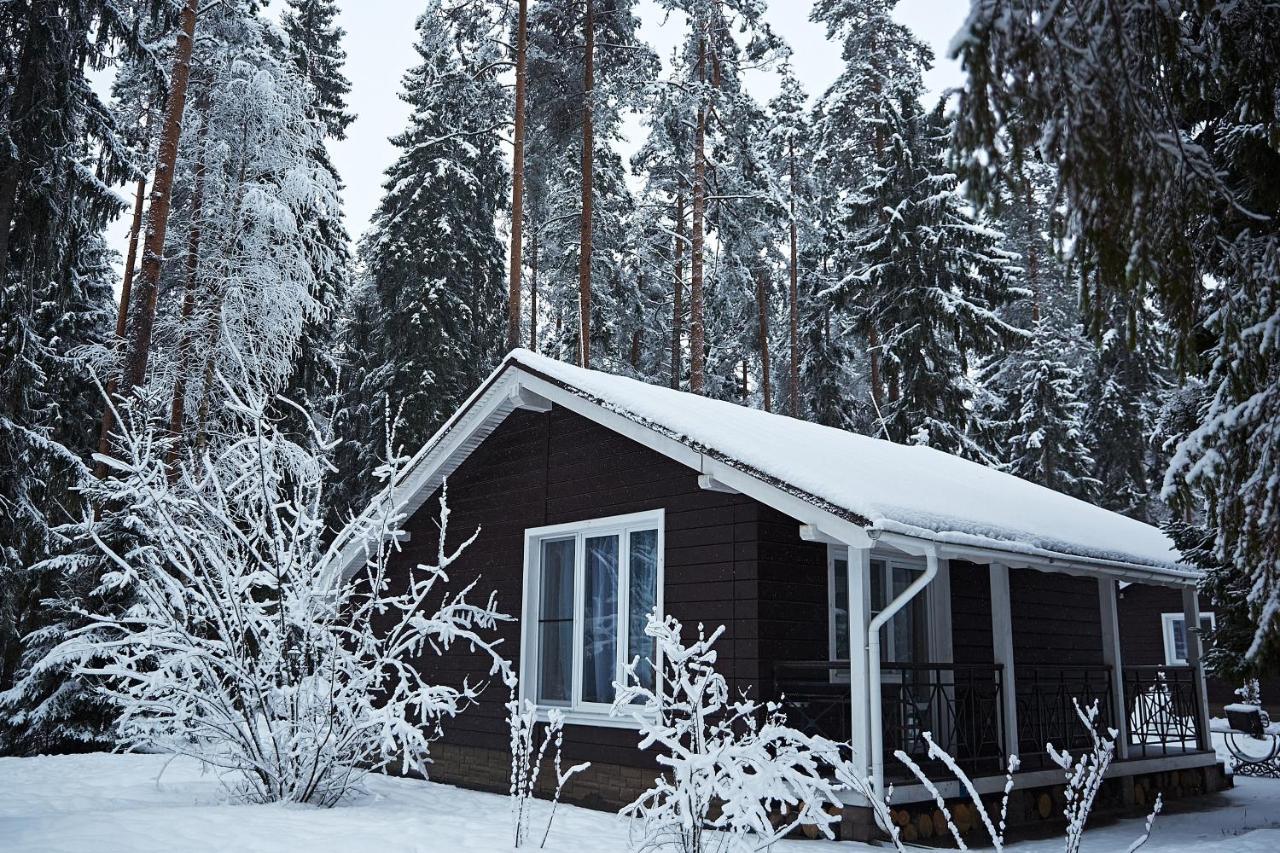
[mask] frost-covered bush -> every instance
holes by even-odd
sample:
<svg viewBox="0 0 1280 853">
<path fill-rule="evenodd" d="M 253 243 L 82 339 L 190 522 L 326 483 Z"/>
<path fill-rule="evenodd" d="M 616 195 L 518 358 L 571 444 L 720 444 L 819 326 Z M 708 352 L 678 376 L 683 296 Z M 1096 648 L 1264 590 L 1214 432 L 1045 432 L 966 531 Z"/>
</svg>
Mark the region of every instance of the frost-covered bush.
<svg viewBox="0 0 1280 853">
<path fill-rule="evenodd" d="M 540 845 L 545 847 L 565 784 L 576 774 L 590 767 L 590 762 L 576 764 L 564 770 L 562 762 L 563 728 L 564 720 L 562 712 L 554 707 L 548 711 L 540 743 L 538 739 L 538 707 L 527 699 L 522 703 L 515 698 L 513 683 L 512 698 L 507 704 L 511 751 L 510 792 L 514 839 L 513 846 L 519 848 L 528 840 L 535 789 L 549 747 L 554 747 L 552 763 L 556 784 Z"/>
<path fill-rule="evenodd" d="M 110 475 L 101 485 L 103 507 L 125 507 L 148 524 L 147 537 L 159 559 L 138 560 L 97 539 L 113 568 L 100 579 L 101 587 L 124 592 L 134 604 L 118 612 L 81 613 L 88 623 L 55 648 L 53 656 L 95 663 L 83 668 L 119 706 L 121 742 L 193 756 L 216 770 L 236 797 L 251 802 L 290 801 L 330 806 L 358 785 L 366 774 L 397 761 L 403 769 L 421 768 L 442 723 L 467 708 L 483 687 L 466 680 L 461 686 L 433 683 L 419 664 L 458 643 L 484 651 L 492 662 L 489 675 L 509 673 L 490 633 L 503 618 L 492 594 L 481 604 L 470 600 L 477 581 L 452 589 L 447 571 L 477 534 L 451 549 L 446 546 L 449 514 L 441 497 L 439 547 L 433 564 L 388 571 L 403 514 L 387 489 L 379 504 L 334 538 L 325 535 L 322 500 L 329 447 L 317 437 L 314 451 L 286 441 L 270 420 L 268 398 L 240 399 L 227 387 L 235 422 L 243 425 L 225 444 L 179 465 L 150 431 L 124 428 Z M 351 579 L 342 578 L 339 547 L 353 540 L 369 543 L 364 565 Z M 379 472 L 390 482 L 400 474 L 401 459 L 394 459 Z"/>
<path fill-rule="evenodd" d="M 641 749 L 658 749 L 657 762 L 665 771 L 646 792 L 620 813 L 637 819 L 632 840 L 637 850 L 688 853 L 752 851 L 764 848 L 802 824 L 815 825 L 831 838 L 830 824 L 839 820 L 823 807 L 837 801 L 832 782 L 825 777 L 822 756 L 831 749 L 830 743 L 787 726 L 785 717 L 774 703 L 762 705 L 744 696 L 731 703 L 727 683 L 715 668 L 717 654 L 713 646 L 724 630 L 722 626 L 706 637 L 700 625 L 695 642 L 684 645 L 679 621 L 651 614 L 644 633 L 655 640 L 658 658 L 653 669 L 662 675 L 653 689 L 638 675 L 639 659 L 626 666 L 613 713 L 632 713 L 641 721 Z"/>
<path fill-rule="evenodd" d="M 1064 816 L 1067 821 L 1065 836 L 1065 853 L 1078 853 L 1082 848 L 1085 826 L 1113 758 L 1116 732 L 1103 736 L 1097 729 L 1098 705 L 1096 701 L 1084 709 L 1074 702 L 1078 717 L 1091 735 L 1091 750 L 1077 758 L 1046 744 L 1051 759 L 1064 771 L 1066 780 Z M 925 731 L 923 738 L 927 744 L 927 758 L 940 762 L 958 782 L 967 795 L 989 838 L 993 849 L 999 853 L 1004 850 L 1009 800 L 1019 762 L 1016 756 L 1010 756 L 998 817 L 993 819 L 971 779 L 959 766 L 951 755 L 933 740 L 931 733 Z M 828 751 L 824 756 L 841 788 L 856 791 L 869 803 L 877 822 L 898 853 L 908 853 L 908 849 L 891 817 L 890 806 L 892 789 L 883 797 L 876 794 L 871 781 L 858 775 L 840 751 Z M 910 756 L 898 749 L 894 755 L 931 794 L 958 848 L 962 850 L 969 849 L 938 786 Z M 1158 796 L 1141 835 L 1128 847 L 1128 853 L 1134 853 L 1148 841 L 1156 815 L 1162 810 L 1162 799 Z"/>
</svg>

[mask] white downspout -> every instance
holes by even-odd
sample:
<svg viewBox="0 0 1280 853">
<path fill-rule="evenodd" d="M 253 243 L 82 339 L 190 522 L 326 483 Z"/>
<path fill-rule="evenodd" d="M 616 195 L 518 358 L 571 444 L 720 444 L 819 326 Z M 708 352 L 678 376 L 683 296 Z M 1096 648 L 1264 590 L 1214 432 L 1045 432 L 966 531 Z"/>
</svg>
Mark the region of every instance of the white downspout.
<svg viewBox="0 0 1280 853">
<path fill-rule="evenodd" d="M 868 689 L 877 691 L 870 703 L 870 728 L 873 790 L 876 798 L 884 799 L 884 763 L 883 748 L 881 675 L 880 630 L 889 620 L 927 586 L 931 583 L 938 573 L 938 555 L 936 544 L 921 541 L 917 546 L 923 549 L 926 560 L 926 570 L 869 623 L 867 631 L 868 677 Z"/>
</svg>

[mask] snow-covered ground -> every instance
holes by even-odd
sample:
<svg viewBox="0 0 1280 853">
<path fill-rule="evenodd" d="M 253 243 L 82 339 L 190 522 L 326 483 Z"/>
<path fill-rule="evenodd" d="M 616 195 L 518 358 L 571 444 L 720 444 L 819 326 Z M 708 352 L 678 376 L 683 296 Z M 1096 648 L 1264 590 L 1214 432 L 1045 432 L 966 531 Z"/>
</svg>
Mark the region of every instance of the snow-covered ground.
<svg viewBox="0 0 1280 853">
<path fill-rule="evenodd" d="M 511 850 L 507 798 L 418 781 L 379 777 L 371 780 L 369 797 L 329 810 L 295 806 L 234 806 L 220 804 L 220 788 L 194 762 L 178 758 L 165 769 L 167 759 L 159 755 L 90 755 L 0 759 L 0 849 L 6 852 L 125 851 L 176 853 L 188 851 L 383 853 L 417 852 L 507 853 Z M 1148 850 L 1205 853 L 1260 853 L 1280 850 L 1280 781 L 1241 779 L 1234 790 L 1212 798 L 1194 811 L 1179 805 L 1158 819 Z M 590 853 L 627 850 L 627 827 L 612 815 L 561 806 L 547 849 L 559 853 Z M 1086 839 L 1087 851 L 1124 851 L 1141 830 L 1140 821 L 1128 820 L 1097 827 Z M 875 849 L 865 845 L 796 841 L 778 845 L 775 853 L 839 853 Z M 1045 853 L 1062 849 L 1060 838 L 1014 844 L 1018 853 Z"/>
</svg>

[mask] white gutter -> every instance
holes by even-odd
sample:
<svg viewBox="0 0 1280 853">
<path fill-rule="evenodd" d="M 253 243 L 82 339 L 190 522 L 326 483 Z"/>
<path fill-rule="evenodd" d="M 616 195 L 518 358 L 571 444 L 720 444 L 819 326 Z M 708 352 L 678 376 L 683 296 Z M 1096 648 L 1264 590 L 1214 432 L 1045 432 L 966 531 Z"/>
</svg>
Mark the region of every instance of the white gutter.
<svg viewBox="0 0 1280 853">
<path fill-rule="evenodd" d="M 922 551 L 926 559 L 926 570 L 869 623 L 867 630 L 868 682 L 869 689 L 878 691 L 870 703 L 870 725 L 873 791 L 877 798 L 884 799 L 884 770 L 882 712 L 880 630 L 899 611 L 935 579 L 938 573 L 938 550 L 934 543 L 906 537 L 900 538 L 891 534 L 881 534 L 880 538 L 886 538 L 895 544 L 905 545 L 909 543 L 913 550 Z"/>
</svg>

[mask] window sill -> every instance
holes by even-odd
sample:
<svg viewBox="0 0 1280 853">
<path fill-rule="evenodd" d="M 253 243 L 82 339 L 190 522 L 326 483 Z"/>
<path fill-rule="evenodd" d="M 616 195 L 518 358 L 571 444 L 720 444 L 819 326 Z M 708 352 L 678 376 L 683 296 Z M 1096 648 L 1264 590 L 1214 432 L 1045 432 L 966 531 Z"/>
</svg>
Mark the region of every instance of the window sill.
<svg viewBox="0 0 1280 853">
<path fill-rule="evenodd" d="M 560 712 L 566 725 L 597 727 L 638 731 L 645 724 L 634 716 L 629 714 L 620 714 L 615 716 L 605 713 L 583 710 L 572 710 L 561 708 Z M 551 708 L 539 706 L 536 717 L 539 722 L 547 722 Z"/>
</svg>

